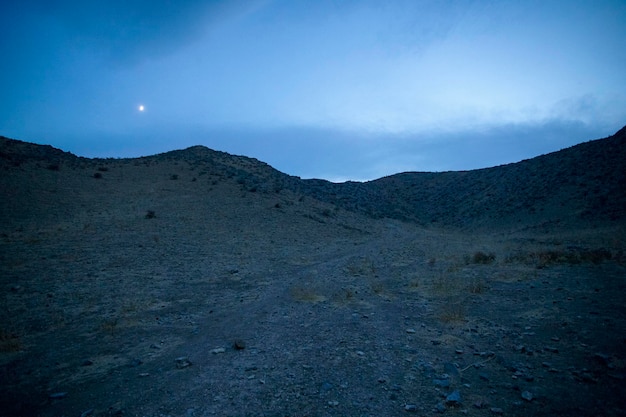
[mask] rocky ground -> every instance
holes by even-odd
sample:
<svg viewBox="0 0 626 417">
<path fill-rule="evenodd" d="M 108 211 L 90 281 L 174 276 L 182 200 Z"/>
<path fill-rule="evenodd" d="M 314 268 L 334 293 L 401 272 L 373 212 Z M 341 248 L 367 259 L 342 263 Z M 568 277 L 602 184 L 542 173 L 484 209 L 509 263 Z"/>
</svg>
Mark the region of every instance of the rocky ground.
<svg viewBox="0 0 626 417">
<path fill-rule="evenodd" d="M 486 232 L 424 226 L 387 218 L 376 219 L 286 190 L 254 190 L 240 178 L 204 171 L 183 161 L 81 161 L 69 166 L 27 161 L 3 170 L 3 221 L 0 233 L 0 416 L 370 416 L 393 415 L 618 416 L 626 414 L 626 400 L 623 396 L 626 371 L 626 311 L 623 296 L 626 283 L 625 228 L 619 223 L 577 230 L 551 229 L 550 234 L 517 227 Z"/>
</svg>

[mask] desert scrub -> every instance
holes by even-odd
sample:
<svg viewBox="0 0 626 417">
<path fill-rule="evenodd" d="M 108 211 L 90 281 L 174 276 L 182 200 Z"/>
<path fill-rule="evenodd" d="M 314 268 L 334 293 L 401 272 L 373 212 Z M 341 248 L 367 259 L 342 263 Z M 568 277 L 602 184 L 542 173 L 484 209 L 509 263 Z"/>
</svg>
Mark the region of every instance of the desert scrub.
<svg viewBox="0 0 626 417">
<path fill-rule="evenodd" d="M 376 267 L 371 259 L 367 258 L 354 259 L 348 264 L 345 270 L 349 275 L 356 276 L 368 276 L 376 274 Z"/>
<path fill-rule="evenodd" d="M 8 332 L 0 328 L 0 352 L 8 353 L 9 352 L 17 352 L 22 350 L 22 344 L 19 338 L 16 334 Z"/>
<path fill-rule="evenodd" d="M 290 293 L 293 299 L 297 301 L 316 303 L 317 302 L 321 302 L 326 300 L 326 297 L 317 293 L 314 289 L 309 286 L 302 285 L 298 285 L 290 288 Z"/>
<path fill-rule="evenodd" d="M 473 294 L 482 294 L 485 290 L 486 289 L 484 280 L 476 277 L 472 277 L 474 278 L 470 278 L 469 282 L 468 287 L 469 292 Z"/>
<path fill-rule="evenodd" d="M 435 275 L 432 281 L 432 290 L 436 293 L 444 295 L 448 295 L 456 293 L 460 290 L 458 281 L 454 277 L 454 276 L 446 272 L 442 271 Z"/>
<path fill-rule="evenodd" d="M 116 331 L 118 327 L 118 318 L 114 317 L 113 318 L 109 318 L 104 320 L 101 324 L 100 326 L 100 330 L 105 332 L 108 333 L 112 333 Z"/>
<path fill-rule="evenodd" d="M 464 320 L 465 316 L 465 310 L 463 306 L 460 301 L 452 300 L 446 300 L 441 307 L 439 316 L 440 320 L 446 323 L 457 322 Z"/>
<path fill-rule="evenodd" d="M 471 262 L 475 264 L 490 264 L 494 262 L 496 257 L 495 254 L 491 253 L 487 254 L 487 253 L 480 251 L 478 251 L 473 254 L 471 258 Z"/>
<path fill-rule="evenodd" d="M 565 250 L 542 250 L 526 253 L 516 254 L 508 257 L 506 261 L 510 263 L 515 262 L 530 264 L 534 264 L 537 268 L 541 269 L 551 265 L 564 264 L 574 265 L 584 263 L 588 263 L 599 264 L 604 261 L 612 260 L 613 256 L 612 252 L 604 248 L 596 249 L 585 249 L 572 247 Z"/>
</svg>

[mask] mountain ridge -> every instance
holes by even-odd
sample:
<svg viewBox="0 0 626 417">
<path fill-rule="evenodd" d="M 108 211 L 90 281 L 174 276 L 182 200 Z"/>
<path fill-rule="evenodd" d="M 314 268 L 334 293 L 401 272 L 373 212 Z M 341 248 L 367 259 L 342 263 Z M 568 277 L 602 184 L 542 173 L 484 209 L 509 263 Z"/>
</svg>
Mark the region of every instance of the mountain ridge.
<svg viewBox="0 0 626 417">
<path fill-rule="evenodd" d="M 404 172 L 365 182 L 352 181 L 336 183 L 320 179 L 303 179 L 280 172 L 266 163 L 253 158 L 233 155 L 200 145 L 139 158 L 85 158 L 45 145 L 38 145 L 2 137 L 0 143 L 0 164 L 4 169 L 15 168 L 28 161 L 35 161 L 53 171 L 64 165 L 75 167 L 112 163 L 153 164 L 159 161 L 185 162 L 207 174 L 233 179 L 242 188 L 250 192 L 279 193 L 284 190 L 329 204 L 337 208 L 360 213 L 376 218 L 392 218 L 427 225 L 465 229 L 478 228 L 494 229 L 510 227 L 520 228 L 553 226 L 564 222 L 572 226 L 590 227 L 601 223 L 622 222 L 626 217 L 626 166 L 622 161 L 626 160 L 626 126 L 611 136 L 586 142 L 554 152 L 518 162 L 494 167 L 465 171 L 429 172 Z"/>
</svg>

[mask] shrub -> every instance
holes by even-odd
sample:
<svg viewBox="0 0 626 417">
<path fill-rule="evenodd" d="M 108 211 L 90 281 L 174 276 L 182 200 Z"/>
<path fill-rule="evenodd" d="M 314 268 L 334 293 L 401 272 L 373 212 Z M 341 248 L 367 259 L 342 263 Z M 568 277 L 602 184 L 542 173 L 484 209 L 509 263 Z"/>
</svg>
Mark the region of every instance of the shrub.
<svg viewBox="0 0 626 417">
<path fill-rule="evenodd" d="M 473 254 L 472 258 L 472 262 L 476 264 L 490 264 L 494 262 L 495 260 L 495 254 L 491 253 L 487 254 L 481 251 L 478 251 Z"/>
<path fill-rule="evenodd" d="M 460 302 L 455 302 L 448 300 L 441 308 L 439 317 L 441 321 L 447 323 L 454 322 L 463 321 L 465 317 L 465 310 Z"/>
<path fill-rule="evenodd" d="M 99 172 L 95 172 L 97 173 L 94 173 L 93 177 L 96 179 L 102 179 L 103 177 L 101 173 Z"/>
<path fill-rule="evenodd" d="M 152 210 L 148 210 L 145 216 L 146 219 L 152 219 L 156 217 L 156 215 L 154 211 Z"/>
<path fill-rule="evenodd" d="M 468 288 L 471 294 L 480 294 L 484 292 L 485 288 L 485 284 L 483 280 L 478 278 L 474 278 L 470 280 Z"/>
<path fill-rule="evenodd" d="M 22 350 L 22 345 L 20 340 L 17 335 L 5 331 L 0 328 L 0 352 L 16 352 Z"/>
</svg>

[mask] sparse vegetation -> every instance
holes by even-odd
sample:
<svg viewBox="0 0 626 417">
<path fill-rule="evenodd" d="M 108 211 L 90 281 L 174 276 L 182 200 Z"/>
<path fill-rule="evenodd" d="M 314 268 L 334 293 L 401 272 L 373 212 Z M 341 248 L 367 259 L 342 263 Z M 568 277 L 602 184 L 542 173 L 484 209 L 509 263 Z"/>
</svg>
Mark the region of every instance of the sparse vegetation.
<svg viewBox="0 0 626 417">
<path fill-rule="evenodd" d="M 475 277 L 471 278 L 468 285 L 468 289 L 470 293 L 475 294 L 482 294 L 485 290 L 485 281 L 479 278 Z"/>
<path fill-rule="evenodd" d="M 600 264 L 601 262 L 613 259 L 613 253 L 606 248 L 594 249 L 585 249 L 572 247 L 564 250 L 541 250 L 525 253 L 517 254 L 507 257 L 506 263 L 519 262 L 529 264 L 533 264 L 538 268 L 544 268 L 551 265 L 560 264 L 568 264 L 572 265 L 584 263 Z"/>
<path fill-rule="evenodd" d="M 471 259 L 472 263 L 477 264 L 490 264 L 494 262 L 496 257 L 495 254 L 491 253 L 487 254 L 487 253 L 480 251 L 476 251 L 473 255 Z"/>
<path fill-rule="evenodd" d="M 432 281 L 432 289 L 436 294 L 443 295 L 447 295 L 456 294 L 460 291 L 460 286 L 458 281 L 456 277 L 446 271 L 440 271 L 436 273 Z"/>
<path fill-rule="evenodd" d="M 317 293 L 312 287 L 305 285 L 297 285 L 290 288 L 290 293 L 293 299 L 297 301 L 306 302 L 310 302 L 315 303 L 325 301 L 326 297 L 322 295 Z"/>
<path fill-rule="evenodd" d="M 108 333 L 112 333 L 116 331 L 118 323 L 118 318 L 113 317 L 115 318 L 110 318 L 103 321 L 101 324 L 100 328 L 103 332 Z"/>
<path fill-rule="evenodd" d="M 447 300 L 441 307 L 439 316 L 440 320 L 446 323 L 457 322 L 462 321 L 465 317 L 465 310 L 463 306 L 460 301 L 454 300 Z"/>
<path fill-rule="evenodd" d="M 0 352 L 8 353 L 11 352 L 16 352 L 22 350 L 22 344 L 19 337 L 16 334 L 0 329 Z"/>
</svg>

